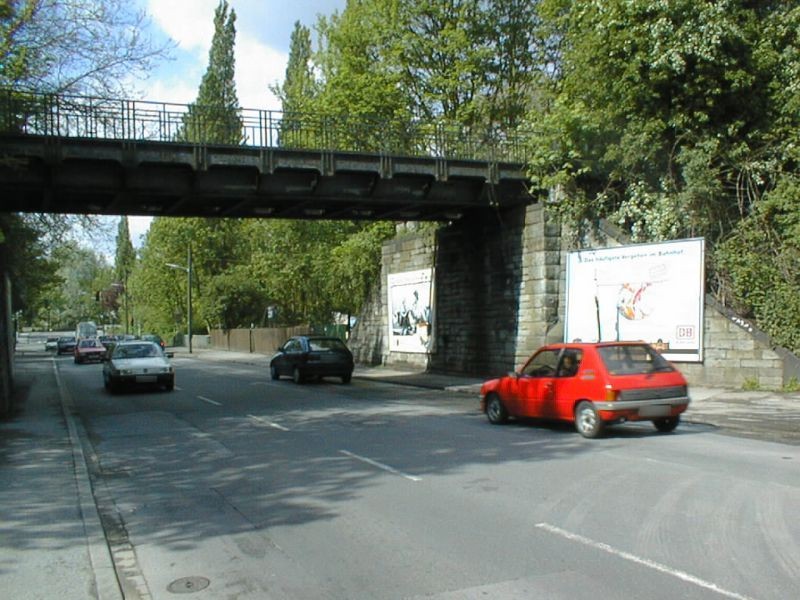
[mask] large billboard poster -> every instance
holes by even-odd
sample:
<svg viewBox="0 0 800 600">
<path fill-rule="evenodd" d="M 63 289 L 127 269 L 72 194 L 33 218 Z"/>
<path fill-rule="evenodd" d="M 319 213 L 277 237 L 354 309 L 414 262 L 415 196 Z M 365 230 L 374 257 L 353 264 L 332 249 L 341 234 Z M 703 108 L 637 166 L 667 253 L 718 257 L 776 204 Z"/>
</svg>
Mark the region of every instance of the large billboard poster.
<svg viewBox="0 0 800 600">
<path fill-rule="evenodd" d="M 388 274 L 389 334 L 389 349 L 393 352 L 426 353 L 432 351 L 433 329 L 433 268 L 407 272 Z"/>
<path fill-rule="evenodd" d="M 702 360 L 704 288 L 704 239 L 697 238 L 652 244 L 644 244 L 569 252 L 567 263 L 567 296 L 565 330 L 565 341 L 643 340 L 658 348 L 668 360 L 698 362 Z"/>
</svg>

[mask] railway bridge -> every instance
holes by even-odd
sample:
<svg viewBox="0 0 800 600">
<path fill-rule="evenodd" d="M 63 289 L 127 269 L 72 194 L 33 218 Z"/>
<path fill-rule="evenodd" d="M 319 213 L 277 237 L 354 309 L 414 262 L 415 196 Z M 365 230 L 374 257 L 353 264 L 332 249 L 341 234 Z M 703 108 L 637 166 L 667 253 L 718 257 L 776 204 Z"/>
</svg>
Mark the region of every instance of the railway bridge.
<svg viewBox="0 0 800 600">
<path fill-rule="evenodd" d="M 525 168 L 525 147 L 530 137 L 471 131 L 423 123 L 394 123 L 242 109 L 225 126 L 210 108 L 161 102 L 27 93 L 0 89 L 0 211 L 12 212 L 180 217 L 436 221 L 450 224 L 421 253 L 396 246 L 391 263 L 385 262 L 384 277 L 394 268 L 416 269 L 421 259 L 435 275 L 437 294 L 458 311 L 438 310 L 435 342 L 423 353 L 405 353 L 401 358 L 451 370 L 494 370 L 498 364 L 511 365 L 532 343 L 516 341 L 519 298 L 530 299 L 525 289 L 532 264 L 521 256 L 545 239 L 539 216 L 532 230 L 526 228 L 537 199 L 530 194 Z M 3 276 L 4 313 L 0 361 L 10 373 L 13 335 L 6 280 Z M 385 344 L 386 315 L 360 335 L 366 345 Z M 551 316 L 543 316 L 523 331 L 537 331 Z M 378 360 L 372 351 L 357 349 L 364 360 Z"/>
</svg>

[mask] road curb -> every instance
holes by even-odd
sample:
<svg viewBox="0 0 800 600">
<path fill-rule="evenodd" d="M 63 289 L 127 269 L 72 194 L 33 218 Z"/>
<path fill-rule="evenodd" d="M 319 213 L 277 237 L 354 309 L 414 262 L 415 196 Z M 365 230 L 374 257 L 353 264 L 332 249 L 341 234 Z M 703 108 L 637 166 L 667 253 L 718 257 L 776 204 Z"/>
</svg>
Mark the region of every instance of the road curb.
<svg viewBox="0 0 800 600">
<path fill-rule="evenodd" d="M 73 416 L 74 407 L 71 396 L 62 383 L 56 362 L 53 360 L 53 368 L 59 393 L 62 412 L 67 425 L 73 457 L 78 495 L 79 510 L 87 542 L 87 547 L 95 580 L 95 587 L 98 600 L 125 600 L 117 578 L 116 571 L 95 501 L 86 458 L 79 431 L 82 427 Z"/>
</svg>

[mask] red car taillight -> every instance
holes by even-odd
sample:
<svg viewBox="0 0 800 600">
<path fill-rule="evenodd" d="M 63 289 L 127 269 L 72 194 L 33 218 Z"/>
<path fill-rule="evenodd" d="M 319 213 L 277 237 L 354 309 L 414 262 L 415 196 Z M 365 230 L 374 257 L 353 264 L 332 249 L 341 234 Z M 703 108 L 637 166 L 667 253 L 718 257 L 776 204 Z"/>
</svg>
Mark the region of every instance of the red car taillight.
<svg viewBox="0 0 800 600">
<path fill-rule="evenodd" d="M 606 385 L 605 394 L 605 401 L 615 401 L 619 399 L 620 394 L 619 390 L 613 389 L 610 385 Z"/>
</svg>

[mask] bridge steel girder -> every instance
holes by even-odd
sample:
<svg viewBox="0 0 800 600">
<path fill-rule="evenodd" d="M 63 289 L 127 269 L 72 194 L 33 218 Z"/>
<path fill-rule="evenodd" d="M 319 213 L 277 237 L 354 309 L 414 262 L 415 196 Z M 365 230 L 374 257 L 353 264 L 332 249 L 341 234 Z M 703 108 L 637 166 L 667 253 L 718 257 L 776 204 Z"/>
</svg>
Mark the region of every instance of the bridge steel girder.
<svg viewBox="0 0 800 600">
<path fill-rule="evenodd" d="M 534 203 L 522 164 L 396 156 L 377 154 L 144 141 L 113 140 L 24 135 L 1 135 L 0 140 L 0 210 L 7 212 L 261 218 L 379 220 L 412 221 L 450 221 L 488 209 L 500 209 Z"/>
</svg>

